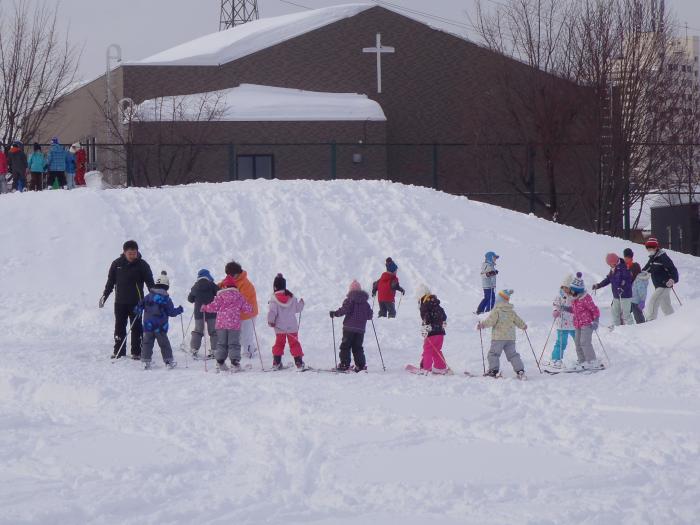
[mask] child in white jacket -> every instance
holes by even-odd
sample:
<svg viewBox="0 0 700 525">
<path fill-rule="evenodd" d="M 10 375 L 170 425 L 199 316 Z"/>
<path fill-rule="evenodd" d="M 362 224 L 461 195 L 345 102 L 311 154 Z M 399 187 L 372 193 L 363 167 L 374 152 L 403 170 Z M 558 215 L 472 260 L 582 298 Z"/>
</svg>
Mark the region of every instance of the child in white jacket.
<svg viewBox="0 0 700 525">
<path fill-rule="evenodd" d="M 555 368 L 562 368 L 564 352 L 567 346 L 569 336 L 575 341 L 575 331 L 572 306 L 573 298 L 570 292 L 570 286 L 573 280 L 573 275 L 568 275 L 564 280 L 560 288 L 558 296 L 554 300 L 553 304 L 554 308 L 553 312 L 553 316 L 557 325 L 557 338 L 551 356 L 551 360 L 548 366 Z"/>
<path fill-rule="evenodd" d="M 303 371 L 308 369 L 303 360 L 303 352 L 298 336 L 299 326 L 296 314 L 303 312 L 304 304 L 303 299 L 297 300 L 290 291 L 286 290 L 286 280 L 280 272 L 273 281 L 273 294 L 268 303 L 269 307 L 268 320 L 269 326 L 275 329 L 276 335 L 275 343 L 272 348 L 273 358 L 273 369 L 279 370 L 283 368 L 282 359 L 284 352 L 285 344 L 289 342 L 290 352 L 293 357 L 298 371 Z"/>
</svg>

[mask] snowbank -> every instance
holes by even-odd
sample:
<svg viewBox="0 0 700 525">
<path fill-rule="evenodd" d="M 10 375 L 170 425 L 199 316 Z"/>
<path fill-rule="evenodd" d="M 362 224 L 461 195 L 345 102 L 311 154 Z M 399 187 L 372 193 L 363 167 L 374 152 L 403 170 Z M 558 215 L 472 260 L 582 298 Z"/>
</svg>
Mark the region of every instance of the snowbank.
<svg viewBox="0 0 700 525">
<path fill-rule="evenodd" d="M 381 105 L 364 95 L 349 93 L 326 93 L 248 84 L 242 84 L 235 88 L 205 93 L 147 100 L 141 103 L 136 110 L 137 119 L 141 121 L 341 121 L 386 121 Z"/>
<path fill-rule="evenodd" d="M 613 366 L 597 375 L 540 376 L 522 333 L 517 342 L 531 381 L 514 381 L 508 363 L 502 360 L 503 380 L 411 376 L 402 371 L 403 364 L 419 360 L 421 339 L 414 289 L 424 281 L 441 297 L 449 318 L 445 355 L 453 369 L 480 372 L 482 364 L 474 310 L 481 294 L 478 267 L 486 250 L 499 252 L 499 287 L 514 287 L 513 303 L 527 322 L 536 353 L 542 350 L 552 321 L 550 305 L 565 272 L 584 271 L 588 285 L 605 274 L 604 254 L 622 251 L 627 243 L 426 189 L 381 182 L 247 181 L 165 188 L 0 195 L 0 261 L 4 275 L 0 289 L 0 493 L 1 523 L 153 523 L 394 524 L 693 523 L 700 509 L 696 491 L 700 483 L 700 372 L 696 330 L 700 301 L 698 258 L 671 253 L 682 274 L 677 290 L 685 304 L 675 315 L 647 325 L 599 331 Z M 357 278 L 367 287 L 378 277 L 389 254 L 397 261 L 402 285 L 407 289 L 396 320 L 375 322 L 388 372 L 383 372 L 372 332 L 365 339 L 370 374 L 346 375 L 251 372 L 219 377 L 179 355 L 179 369 L 143 372 L 135 361 L 111 363 L 112 298 L 103 310 L 96 308 L 108 267 L 127 238 L 136 238 L 153 271 L 168 270 L 174 302 L 186 304 L 185 325 L 191 310 L 185 299 L 198 269 L 206 266 L 219 278 L 228 258 L 240 259 L 257 286 L 262 315 L 275 273 L 284 272 L 291 290 L 306 301 L 300 336 L 309 365 L 333 366 L 333 341 L 328 310 L 340 306 L 350 279 Z M 259 318 L 257 330 L 267 367 L 273 334 Z M 600 290 L 595 299 L 603 311 L 603 326 L 609 322 L 609 290 Z M 173 320 L 170 337 L 176 350 L 182 339 L 180 320 Z"/>
<path fill-rule="evenodd" d="M 194 66 L 215 66 L 224 64 L 302 35 L 346 18 L 352 17 L 374 6 L 374 4 L 344 4 L 287 15 L 257 20 L 234 28 L 207 35 L 156 54 L 142 60 L 128 63 L 128 65 L 171 65 Z"/>
</svg>

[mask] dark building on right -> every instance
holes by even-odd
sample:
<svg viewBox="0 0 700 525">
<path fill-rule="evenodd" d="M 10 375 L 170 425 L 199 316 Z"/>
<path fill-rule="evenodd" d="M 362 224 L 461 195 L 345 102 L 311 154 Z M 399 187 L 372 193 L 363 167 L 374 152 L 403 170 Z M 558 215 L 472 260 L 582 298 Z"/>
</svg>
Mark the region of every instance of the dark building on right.
<svg viewBox="0 0 700 525">
<path fill-rule="evenodd" d="M 700 203 L 693 202 L 688 204 L 671 205 L 652 208 L 651 215 L 652 231 L 662 247 L 693 255 L 700 256 Z"/>
</svg>

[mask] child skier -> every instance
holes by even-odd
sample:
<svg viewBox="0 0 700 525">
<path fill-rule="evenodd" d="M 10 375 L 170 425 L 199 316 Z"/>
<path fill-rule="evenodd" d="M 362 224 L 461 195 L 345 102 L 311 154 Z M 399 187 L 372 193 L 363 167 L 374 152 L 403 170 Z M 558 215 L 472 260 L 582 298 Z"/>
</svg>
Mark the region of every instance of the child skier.
<svg viewBox="0 0 700 525">
<path fill-rule="evenodd" d="M 648 263 L 644 266 L 643 271 L 648 271 L 655 289 L 649 301 L 649 312 L 646 318 L 647 321 L 652 321 L 657 318 L 659 307 L 666 316 L 675 313 L 671 303 L 671 290 L 679 281 L 679 273 L 673 262 L 665 251 L 661 249 L 656 238 L 649 238 L 645 244 L 649 257 Z"/>
<path fill-rule="evenodd" d="M 609 253 L 606 257 L 606 262 L 610 267 L 610 271 L 606 278 L 599 283 L 592 286 L 592 290 L 596 290 L 611 285 L 613 298 L 612 309 L 613 325 L 618 326 L 622 324 L 629 325 L 633 324 L 631 312 L 632 284 L 632 276 L 624 260 L 620 258 L 615 253 Z"/>
<path fill-rule="evenodd" d="M 330 318 L 345 316 L 343 323 L 343 337 L 340 346 L 340 363 L 336 369 L 340 372 L 346 372 L 350 369 L 351 353 L 355 364 L 354 371 L 359 372 L 367 369 L 363 345 L 366 323 L 373 318 L 373 311 L 369 303 L 369 294 L 362 290 L 358 281 L 354 280 L 350 285 L 348 294 L 341 307 L 334 311 L 330 311 Z"/>
<path fill-rule="evenodd" d="M 282 359 L 284 352 L 285 344 L 289 342 L 290 352 L 293 357 L 298 371 L 303 371 L 308 369 L 303 360 L 303 351 L 298 337 L 299 326 L 296 314 L 301 313 L 305 305 L 303 299 L 298 300 L 286 287 L 286 280 L 280 272 L 273 281 L 273 294 L 269 302 L 268 325 L 275 329 L 276 337 L 275 343 L 272 348 L 273 358 L 273 369 L 279 370 L 283 368 Z"/>
<path fill-rule="evenodd" d="M 169 279 L 166 272 L 162 271 L 160 275 L 156 280 L 154 285 L 137 307 L 138 313 L 143 313 L 143 332 L 141 360 L 146 370 L 151 369 L 152 358 L 154 343 L 158 342 L 164 362 L 168 368 L 174 368 L 177 364 L 173 357 L 172 348 L 167 334 L 169 326 L 168 319 L 182 314 L 183 310 L 182 305 L 175 308 L 171 299 L 168 294 L 169 284 Z"/>
<path fill-rule="evenodd" d="M 553 368 L 562 368 L 564 352 L 567 346 L 569 337 L 575 340 L 575 330 L 573 322 L 573 309 L 572 307 L 573 299 L 570 293 L 570 286 L 574 277 L 570 275 L 564 279 L 558 295 L 554 300 L 553 305 L 554 306 L 553 315 L 557 324 L 557 337 L 555 345 L 553 349 L 549 365 Z"/>
<path fill-rule="evenodd" d="M 241 321 L 242 315 L 253 313 L 253 308 L 236 288 L 234 276 L 228 275 L 221 284 L 222 288 L 211 303 L 201 306 L 201 312 L 216 313 L 217 347 L 215 355 L 217 363 L 217 372 L 228 371 L 230 367 L 226 366 L 226 357 L 230 359 L 232 369 L 236 372 L 240 371 L 241 347 L 240 341 L 241 333 Z"/>
<path fill-rule="evenodd" d="M 244 312 L 241 317 L 240 338 L 240 343 L 243 350 L 248 358 L 252 358 L 257 350 L 257 342 L 255 336 L 255 331 L 254 322 L 259 312 L 256 291 L 255 287 L 249 279 L 247 272 L 242 269 L 241 265 L 238 262 L 232 261 L 225 265 L 225 274 L 233 278 L 233 283 L 248 303 L 253 309 L 249 312 Z"/>
<path fill-rule="evenodd" d="M 41 150 L 41 146 L 37 143 L 34 143 L 33 148 L 33 152 L 28 161 L 28 168 L 31 174 L 30 185 L 30 191 L 38 191 L 43 190 L 43 177 L 45 158 Z"/>
<path fill-rule="evenodd" d="M 492 337 L 491 346 L 487 356 L 489 368 L 487 376 L 495 377 L 499 375 L 501 353 L 505 351 L 506 357 L 511 364 L 519 380 L 525 379 L 524 365 L 520 356 L 517 352 L 515 344 L 516 337 L 515 326 L 523 330 L 527 330 L 527 326 L 522 319 L 518 316 L 510 302 L 509 302 L 514 290 L 503 290 L 498 293 L 495 306 L 488 318 L 477 325 L 477 329 L 492 328 Z"/>
<path fill-rule="evenodd" d="M 575 342 L 578 361 L 573 369 L 578 370 L 599 370 L 605 367 L 596 357 L 596 353 L 592 345 L 592 340 L 593 332 L 597 330 L 599 324 L 600 312 L 590 295 L 586 291 L 582 273 L 578 272 L 572 282 L 570 289 L 574 298 L 572 305 L 574 315 L 575 337 Z"/>
<path fill-rule="evenodd" d="M 632 288 L 631 311 L 636 324 L 640 324 L 645 322 L 643 311 L 646 300 L 647 290 L 649 279 L 649 274 L 645 271 L 643 276 L 640 265 L 634 261 L 634 252 L 629 248 L 625 248 L 623 255 L 627 267 L 630 271 L 632 279 Z"/>
<path fill-rule="evenodd" d="M 396 318 L 395 300 L 396 290 L 405 296 L 405 291 L 400 285 L 397 275 L 398 267 L 390 256 L 385 263 L 387 271 L 383 273 L 378 280 L 373 283 L 372 296 L 378 295 L 379 307 L 378 317 Z"/>
<path fill-rule="evenodd" d="M 216 296 L 219 290 L 209 270 L 205 269 L 201 269 L 198 273 L 196 282 L 194 283 L 188 296 L 188 301 L 194 304 L 194 328 L 191 334 L 190 351 L 195 359 L 198 355 L 204 335 L 205 327 L 210 339 L 210 355 L 205 356 L 212 359 L 217 346 L 216 325 L 216 315 L 214 312 L 207 315 L 201 311 L 201 307 L 212 302 Z"/>
<path fill-rule="evenodd" d="M 484 291 L 484 297 L 478 307 L 476 313 L 477 315 L 491 311 L 493 309 L 496 299 L 495 295 L 496 279 L 498 272 L 495 268 L 497 259 L 500 257 L 491 251 L 485 254 L 485 260 L 481 268 L 482 287 Z"/>
<path fill-rule="evenodd" d="M 443 375 L 449 372 L 442 350 L 445 335 L 446 335 L 445 329 L 447 318 L 445 311 L 440 304 L 440 300 L 434 295 L 430 291 L 427 286 L 423 285 L 419 288 L 419 306 L 420 314 L 423 324 L 424 341 L 423 346 L 423 350 L 420 368 L 428 372 Z"/>
</svg>

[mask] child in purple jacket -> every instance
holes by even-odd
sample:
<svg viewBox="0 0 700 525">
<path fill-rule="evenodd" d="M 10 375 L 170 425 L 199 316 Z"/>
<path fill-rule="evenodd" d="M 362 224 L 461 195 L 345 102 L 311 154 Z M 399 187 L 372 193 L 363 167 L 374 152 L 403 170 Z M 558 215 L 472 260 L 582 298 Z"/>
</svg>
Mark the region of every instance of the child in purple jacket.
<svg viewBox="0 0 700 525">
<path fill-rule="evenodd" d="M 622 324 L 629 325 L 634 324 L 631 313 L 632 297 L 632 284 L 633 280 L 632 275 L 624 260 L 614 253 L 609 253 L 606 257 L 606 262 L 610 268 L 609 273 L 604 280 L 599 283 L 592 286 L 592 290 L 600 289 L 610 285 L 613 297 L 612 310 L 613 325 L 618 326 Z"/>
<path fill-rule="evenodd" d="M 354 280 L 350 285 L 348 294 L 340 309 L 330 312 L 330 318 L 345 316 L 343 323 L 343 337 L 340 346 L 340 363 L 337 370 L 344 373 L 350 369 L 351 353 L 355 364 L 354 371 L 358 372 L 366 370 L 366 362 L 363 345 L 366 323 L 373 318 L 373 311 L 369 304 L 369 294 L 362 290 L 358 281 Z"/>
</svg>

